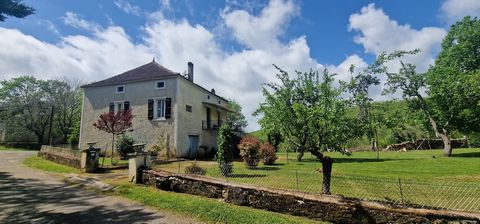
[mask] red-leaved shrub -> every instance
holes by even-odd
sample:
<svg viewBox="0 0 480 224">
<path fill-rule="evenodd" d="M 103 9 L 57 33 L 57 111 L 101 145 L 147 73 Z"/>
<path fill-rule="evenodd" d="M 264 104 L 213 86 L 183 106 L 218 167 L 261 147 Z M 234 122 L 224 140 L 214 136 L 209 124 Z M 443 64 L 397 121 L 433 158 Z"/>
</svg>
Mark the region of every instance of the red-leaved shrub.
<svg viewBox="0 0 480 224">
<path fill-rule="evenodd" d="M 260 142 L 255 138 L 251 136 L 246 136 L 241 139 L 240 144 L 238 144 L 238 147 L 240 151 L 240 156 L 242 157 L 248 168 L 253 168 L 257 166 L 259 162 L 258 154 L 260 146 Z"/>
<path fill-rule="evenodd" d="M 262 162 L 266 165 L 273 165 L 277 158 L 278 158 L 276 155 L 276 151 L 274 146 L 268 142 L 266 142 L 260 145 L 260 156 L 262 160 Z"/>
</svg>

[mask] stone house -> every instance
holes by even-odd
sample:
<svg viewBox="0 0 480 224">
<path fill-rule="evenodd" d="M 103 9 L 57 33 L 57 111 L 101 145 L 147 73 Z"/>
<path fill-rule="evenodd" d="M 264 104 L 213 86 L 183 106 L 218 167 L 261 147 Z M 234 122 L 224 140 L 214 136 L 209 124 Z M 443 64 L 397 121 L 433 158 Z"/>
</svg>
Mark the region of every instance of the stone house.
<svg viewBox="0 0 480 224">
<path fill-rule="evenodd" d="M 191 158 L 212 155 L 217 147 L 217 135 L 218 129 L 226 120 L 228 109 L 228 101 L 215 93 L 214 88 L 210 91 L 194 82 L 194 76 L 193 63 L 188 62 L 188 72 L 184 75 L 170 70 L 153 61 L 149 63 L 104 80 L 82 86 L 84 91 L 79 144 L 80 149 L 88 148 L 86 142 L 97 142 L 96 147 L 111 148 L 111 135 L 95 129 L 93 125 L 98 119 L 100 114 L 109 111 L 115 111 L 131 109 L 134 116 L 132 131 L 127 133 L 139 143 L 145 143 L 147 149 L 154 145 L 158 145 L 169 150 L 160 151 L 161 155 L 166 155 L 171 158 L 178 157 L 186 157 Z"/>
</svg>

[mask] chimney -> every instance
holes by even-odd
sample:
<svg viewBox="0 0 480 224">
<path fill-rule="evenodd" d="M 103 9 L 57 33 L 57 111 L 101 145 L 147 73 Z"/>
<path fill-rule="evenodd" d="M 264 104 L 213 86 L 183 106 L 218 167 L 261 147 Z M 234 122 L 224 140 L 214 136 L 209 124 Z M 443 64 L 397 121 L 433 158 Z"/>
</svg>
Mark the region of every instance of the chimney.
<svg viewBox="0 0 480 224">
<path fill-rule="evenodd" d="M 194 76 L 193 72 L 194 74 L 193 68 L 193 64 L 192 62 L 188 62 L 188 68 L 187 79 L 192 82 L 193 82 L 193 74 Z"/>
<path fill-rule="evenodd" d="M 215 89 L 212 88 L 211 91 L 211 93 L 215 94 Z"/>
</svg>

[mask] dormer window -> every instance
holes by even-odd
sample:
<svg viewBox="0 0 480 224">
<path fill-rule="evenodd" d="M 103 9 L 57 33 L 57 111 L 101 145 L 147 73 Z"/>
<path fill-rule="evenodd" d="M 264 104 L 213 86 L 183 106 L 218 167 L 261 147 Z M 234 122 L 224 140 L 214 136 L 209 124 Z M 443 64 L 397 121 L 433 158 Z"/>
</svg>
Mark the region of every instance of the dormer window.
<svg viewBox="0 0 480 224">
<path fill-rule="evenodd" d="M 165 87 L 165 82 L 163 81 L 156 81 L 155 84 L 155 89 L 164 89 Z"/>
<path fill-rule="evenodd" d="M 125 86 L 123 85 L 119 86 L 116 86 L 116 90 L 115 93 L 117 94 L 121 93 L 125 93 Z"/>
</svg>

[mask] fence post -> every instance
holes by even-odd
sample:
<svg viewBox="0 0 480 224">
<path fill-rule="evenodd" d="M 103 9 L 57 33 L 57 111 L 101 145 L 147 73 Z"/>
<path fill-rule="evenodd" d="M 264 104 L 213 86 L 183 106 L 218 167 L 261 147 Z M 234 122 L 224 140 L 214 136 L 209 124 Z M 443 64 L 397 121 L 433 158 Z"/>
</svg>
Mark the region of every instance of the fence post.
<svg viewBox="0 0 480 224">
<path fill-rule="evenodd" d="M 322 165 L 323 180 L 322 187 L 322 194 L 326 194 L 330 195 L 331 194 L 330 190 L 331 174 L 333 162 L 333 161 L 334 160 L 327 156 L 326 156 L 321 159 Z"/>
<path fill-rule="evenodd" d="M 402 187 L 401 180 L 399 177 L 398 181 L 399 185 L 399 190 L 401 198 L 401 202 L 403 206 L 404 204 L 403 192 Z"/>
<path fill-rule="evenodd" d="M 296 180 L 296 186 L 298 192 L 299 190 L 299 185 L 298 172 L 299 171 L 295 170 Z"/>
</svg>

